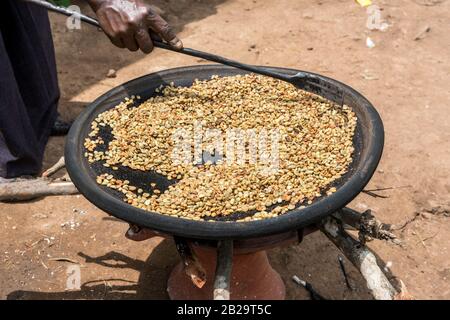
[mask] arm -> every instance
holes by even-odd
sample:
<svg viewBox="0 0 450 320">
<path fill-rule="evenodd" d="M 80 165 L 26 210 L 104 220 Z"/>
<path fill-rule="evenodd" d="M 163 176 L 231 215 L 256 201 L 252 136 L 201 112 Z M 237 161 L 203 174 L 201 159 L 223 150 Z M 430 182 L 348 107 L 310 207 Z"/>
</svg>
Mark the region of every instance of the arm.
<svg viewBox="0 0 450 320">
<path fill-rule="evenodd" d="M 141 0 L 87 0 L 97 17 L 102 28 L 113 44 L 121 48 L 127 48 L 132 51 L 140 49 L 145 53 L 150 53 L 153 49 L 153 43 L 150 36 L 150 30 L 154 32 L 174 47 L 178 49 L 182 49 L 183 45 L 166 21 L 160 16 L 148 5 Z"/>
</svg>

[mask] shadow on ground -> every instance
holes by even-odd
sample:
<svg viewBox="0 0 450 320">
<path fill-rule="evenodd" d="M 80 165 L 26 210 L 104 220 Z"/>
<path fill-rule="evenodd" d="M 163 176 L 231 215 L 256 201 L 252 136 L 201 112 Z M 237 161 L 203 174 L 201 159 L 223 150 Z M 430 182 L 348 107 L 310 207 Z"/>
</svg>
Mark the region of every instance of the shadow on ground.
<svg viewBox="0 0 450 320">
<path fill-rule="evenodd" d="M 84 259 L 84 265 L 94 264 L 111 269 L 132 269 L 139 272 L 138 282 L 133 282 L 126 279 L 114 278 L 104 278 L 83 283 L 79 291 L 47 292 L 26 291 L 22 290 L 10 292 L 7 296 L 7 300 L 42 300 L 65 299 L 104 299 L 113 300 L 130 299 L 161 300 L 169 298 L 166 290 L 168 278 L 173 267 L 180 261 L 173 241 L 166 239 L 156 246 L 146 261 L 131 258 L 115 251 L 111 251 L 104 255 L 96 257 L 92 257 L 82 252 L 77 255 Z M 304 244 L 274 249 L 269 251 L 270 262 L 276 271 L 280 273 L 286 285 L 287 293 L 286 298 L 290 300 L 310 300 L 310 294 L 304 289 L 293 283 L 291 278 L 294 274 L 311 283 L 319 293 L 328 299 L 371 299 L 364 280 L 356 269 L 347 260 L 346 267 L 352 290 L 347 288 L 337 262 L 337 256 L 340 252 L 320 234 L 317 233 L 306 238 Z"/>
<path fill-rule="evenodd" d="M 91 257 L 81 252 L 80 251 L 79 256 L 85 259 L 85 264 L 94 263 L 108 268 L 121 269 L 132 269 L 140 271 L 140 275 L 138 281 L 134 282 L 124 279 L 100 279 L 83 283 L 79 291 L 47 292 L 26 291 L 20 290 L 11 292 L 7 296 L 7 300 L 25 300 L 82 299 L 110 299 L 114 300 L 131 299 L 143 299 L 147 300 L 160 299 L 168 299 L 166 288 L 166 283 L 171 270 L 179 260 L 176 250 L 172 241 L 168 240 L 164 240 L 153 250 L 146 261 L 137 260 L 117 252 L 111 251 L 103 256 L 95 257 Z"/>
</svg>

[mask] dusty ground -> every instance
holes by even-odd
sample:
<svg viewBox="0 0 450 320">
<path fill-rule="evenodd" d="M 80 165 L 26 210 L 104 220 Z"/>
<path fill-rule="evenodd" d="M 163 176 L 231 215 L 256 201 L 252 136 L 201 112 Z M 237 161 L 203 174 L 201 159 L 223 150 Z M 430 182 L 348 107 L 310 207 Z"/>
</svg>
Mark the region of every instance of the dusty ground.
<svg viewBox="0 0 450 320">
<path fill-rule="evenodd" d="M 179 32 L 186 46 L 214 52 L 249 63 L 297 68 L 321 73 L 349 84 L 364 94 L 378 109 L 385 124 L 386 138 L 385 150 L 381 163 L 368 188 L 395 187 L 382 193 L 389 198 L 375 198 L 362 194 L 351 203 L 351 207 L 360 210 L 373 209 L 376 216 L 385 222 L 399 224 L 416 217 L 398 233 L 404 243 L 404 248 L 376 241 L 370 244 L 384 261 L 391 261 L 393 273 L 400 277 L 414 296 L 423 299 L 450 299 L 450 221 L 449 217 L 450 193 L 450 115 L 448 111 L 450 100 L 449 82 L 450 78 L 448 22 L 450 18 L 450 1 L 413 0 L 373 1 L 382 8 L 381 17 L 390 25 L 386 31 L 369 31 L 366 27 L 367 13 L 352 0 L 289 0 L 273 1 L 253 0 L 159 0 L 154 2 L 162 9 Z M 169 272 L 178 259 L 172 242 L 155 239 L 137 244 L 124 239 L 126 224 L 109 217 L 80 196 L 51 197 L 28 203 L 0 205 L 0 298 L 16 299 L 86 298 L 91 299 L 148 298 L 167 298 L 165 285 Z M 198 60 L 158 50 L 149 56 L 115 49 L 101 33 L 85 25 L 81 31 L 69 32 L 64 26 L 65 19 L 52 15 L 62 97 L 60 109 L 64 117 L 72 119 L 92 100 L 120 83 L 151 72 L 178 66 L 204 63 Z M 288 299 L 308 299 L 306 291 L 291 284 L 290 277 L 295 274 L 310 281 L 320 293 L 329 298 L 370 299 L 361 276 L 347 264 L 355 291 L 347 290 L 337 263 L 338 252 L 323 235 L 317 233 L 306 237 L 301 245 L 269 251 L 271 263 L 287 282 Z M 66 291 L 67 269 L 73 263 L 51 260 L 56 258 L 68 258 L 81 264 L 81 290 Z M 63 151 L 63 138 L 53 138 L 50 142 L 45 163 L 47 167 L 61 156 Z M 110 79 L 105 76 L 110 68 L 118 70 L 116 78 Z M 370 50 L 366 45 L 368 35 L 377 45 Z M 448 206 L 439 212 L 425 213 L 429 208 Z M 430 30 L 419 40 L 413 39 L 428 26 Z"/>
</svg>

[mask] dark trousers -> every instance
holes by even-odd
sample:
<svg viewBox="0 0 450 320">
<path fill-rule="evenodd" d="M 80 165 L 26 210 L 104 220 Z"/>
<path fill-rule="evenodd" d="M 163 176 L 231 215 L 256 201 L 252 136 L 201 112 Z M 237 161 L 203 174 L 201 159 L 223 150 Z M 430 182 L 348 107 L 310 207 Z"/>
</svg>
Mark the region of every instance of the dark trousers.
<svg viewBox="0 0 450 320">
<path fill-rule="evenodd" d="M 46 10 L 14 0 L 2 0 L 0 4 L 0 129 L 10 154 L 14 155 L 14 160 L 5 163 L 7 177 L 14 177 L 22 175 L 37 175 L 41 169 L 44 150 L 53 124 L 57 116 L 57 106 L 59 95 L 55 57 L 49 21 Z M 6 153 L 6 150 L 0 150 L 0 153 Z"/>
</svg>

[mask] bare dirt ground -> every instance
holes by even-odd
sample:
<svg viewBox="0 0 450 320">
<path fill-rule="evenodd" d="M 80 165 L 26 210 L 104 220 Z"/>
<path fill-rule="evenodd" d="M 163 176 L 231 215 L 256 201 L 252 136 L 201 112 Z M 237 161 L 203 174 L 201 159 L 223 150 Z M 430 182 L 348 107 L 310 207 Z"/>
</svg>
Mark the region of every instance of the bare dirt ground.
<svg viewBox="0 0 450 320">
<path fill-rule="evenodd" d="M 373 1 L 382 9 L 380 17 L 390 25 L 386 31 L 371 31 L 366 28 L 367 12 L 352 0 L 160 0 L 152 2 L 163 10 L 187 46 L 217 53 L 253 64 L 289 67 L 316 72 L 339 80 L 350 85 L 362 93 L 376 106 L 385 124 L 386 140 L 382 161 L 368 188 L 395 187 L 382 193 L 389 198 L 374 198 L 363 193 L 349 205 L 361 211 L 371 207 L 377 217 L 387 223 L 400 224 L 411 220 L 398 234 L 404 244 L 404 248 L 374 240 L 370 245 L 384 261 L 391 261 L 391 271 L 404 281 L 412 295 L 421 299 L 450 299 L 450 293 L 450 151 L 450 63 L 450 34 L 447 29 L 450 18 L 450 1 L 413 0 Z M 0 297 L 4 299 L 164 299 L 168 298 L 165 288 L 168 275 L 178 258 L 172 241 L 155 238 L 138 244 L 125 239 L 126 224 L 108 216 L 79 195 L 47 198 L 20 204 L 0 203 Z M 84 25 L 80 31 L 68 31 L 65 26 L 65 19 L 51 14 L 62 95 L 60 110 L 64 117 L 72 119 L 91 101 L 116 85 L 145 74 L 173 67 L 204 63 L 196 59 L 158 50 L 149 56 L 115 49 L 101 32 Z M 308 294 L 289 280 L 294 273 L 311 282 L 321 294 L 332 299 L 371 299 L 359 273 L 346 262 L 355 291 L 348 291 L 337 263 L 338 250 L 319 232 L 306 237 L 301 245 L 270 250 L 270 261 L 286 282 L 289 299 L 309 299 Z M 73 262 L 57 261 L 60 257 L 81 264 L 81 290 L 66 291 L 67 269 Z M 51 138 L 46 157 L 45 168 L 55 162 L 63 154 L 64 138 Z M 117 78 L 105 78 L 110 67 L 117 70 Z M 376 47 L 369 49 L 366 45 L 366 36 L 373 38 Z M 419 40 L 414 40 L 419 33 L 429 27 Z"/>
</svg>

